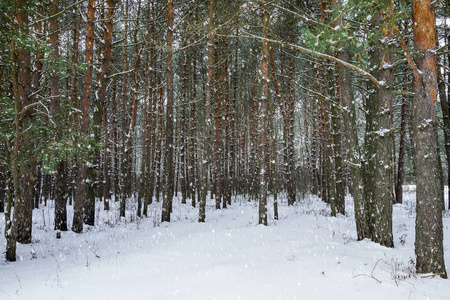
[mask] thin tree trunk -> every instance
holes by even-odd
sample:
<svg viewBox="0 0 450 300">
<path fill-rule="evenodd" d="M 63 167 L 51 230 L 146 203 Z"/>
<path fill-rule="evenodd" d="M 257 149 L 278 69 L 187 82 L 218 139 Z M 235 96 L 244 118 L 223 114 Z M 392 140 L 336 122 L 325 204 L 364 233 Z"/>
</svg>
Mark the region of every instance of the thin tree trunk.
<svg viewBox="0 0 450 300">
<path fill-rule="evenodd" d="M 104 139 L 103 164 L 103 190 L 104 210 L 109 210 L 110 196 L 110 177 L 109 170 L 110 156 L 108 126 L 108 119 L 107 114 L 108 102 L 106 98 L 107 90 L 107 78 L 109 73 L 109 69 L 111 57 L 114 15 L 116 4 L 116 0 L 107 0 L 106 17 L 106 24 L 104 34 L 104 47 L 101 76 L 100 77 L 100 87 L 99 100 L 103 107 L 102 123 Z"/>
<path fill-rule="evenodd" d="M 398 166 L 397 178 L 395 188 L 395 203 L 403 203 L 403 190 L 402 188 L 405 171 L 404 167 L 405 161 L 405 154 L 406 132 L 406 127 L 408 108 L 408 104 L 404 96 L 402 96 L 401 117 L 400 135 L 399 142 Z M 407 76 L 404 80 L 407 81 Z"/>
<path fill-rule="evenodd" d="M 221 209 L 221 199 L 222 195 L 221 182 L 221 177 L 222 173 L 221 166 L 221 146 L 222 140 L 221 133 L 221 110 L 222 106 L 221 99 L 221 95 L 219 95 L 219 67 L 214 74 L 214 87 L 215 93 L 214 97 L 215 121 L 215 131 L 214 156 L 215 164 L 214 173 L 215 197 L 216 209 Z M 214 65 L 218 67 L 219 61 L 218 44 L 216 41 L 214 51 Z"/>
<path fill-rule="evenodd" d="M 5 218 L 5 228 L 4 235 L 5 233 L 6 244 L 5 259 L 12 262 L 16 260 L 16 235 L 13 229 L 13 225 L 11 216 L 13 204 L 13 196 L 10 188 L 6 188 L 6 208 L 4 216 Z M 8 141 L 5 145 L 5 160 L 6 166 L 10 166 L 12 173 L 5 172 L 5 183 L 6 187 L 11 187 L 11 176 L 16 172 L 17 166 L 13 159 L 11 158 L 15 158 L 10 151 L 12 147 Z"/>
<path fill-rule="evenodd" d="M 268 173 L 267 166 L 268 168 L 267 141 L 267 122 L 268 106 L 267 104 L 269 95 L 268 60 L 269 53 L 267 41 L 262 41 L 262 64 L 261 68 L 262 78 L 261 99 L 260 137 L 260 186 L 259 209 L 259 224 L 267 226 L 267 204 L 268 182 Z M 262 27 L 263 35 L 266 39 L 268 35 L 269 16 L 268 12 L 264 10 L 262 17 Z"/>
<path fill-rule="evenodd" d="M 172 210 L 172 201 L 174 193 L 174 167 L 173 163 L 174 155 L 173 151 L 174 145 L 174 98 L 172 64 L 172 55 L 173 51 L 172 47 L 173 39 L 173 0 L 168 0 L 168 16 L 167 39 L 167 61 L 166 65 L 167 87 L 167 100 L 166 123 L 166 129 L 165 133 L 166 137 L 165 150 L 165 172 L 166 182 L 163 201 L 162 216 L 162 222 L 170 222 L 170 214 Z"/>
<path fill-rule="evenodd" d="M 337 86 L 335 101 L 336 101 L 336 105 L 333 104 L 331 108 L 332 115 L 333 131 L 334 152 L 335 182 L 336 190 L 334 202 L 335 202 L 336 212 L 345 215 L 345 184 L 343 176 L 343 165 L 342 150 L 341 117 L 338 110 L 338 106 L 342 106 L 341 99 L 341 83 L 339 74 L 336 74 L 336 88 Z"/>
<path fill-rule="evenodd" d="M 206 85 L 205 108 L 205 130 L 203 136 L 203 140 L 202 147 L 203 145 L 202 158 L 203 165 L 202 172 L 202 188 L 200 201 L 199 208 L 199 222 L 205 222 L 206 216 L 206 200 L 208 189 L 208 175 L 210 154 L 209 147 L 209 136 L 211 125 L 210 105 L 211 99 L 211 90 L 213 70 L 212 71 L 213 63 L 213 34 L 212 29 L 214 25 L 214 0 L 210 0 L 209 5 L 209 26 L 210 32 L 208 38 L 208 56 L 207 79 Z"/>
<path fill-rule="evenodd" d="M 128 111 L 128 98 L 127 93 L 128 77 L 127 73 L 128 69 L 128 42 L 129 10 L 129 0 L 126 0 L 125 7 L 124 34 L 123 62 L 122 89 L 121 93 L 122 109 L 121 123 L 123 132 L 128 132 L 128 119 L 127 115 Z M 128 151 L 126 143 L 126 138 L 123 138 L 121 148 L 123 149 L 123 153 L 121 152 L 119 157 L 120 161 L 120 169 L 123 177 L 119 198 L 120 196 L 119 211 L 120 217 L 125 217 L 126 207 L 126 202 L 127 198 L 130 194 L 131 186 L 131 181 L 129 169 L 131 166 L 128 155 Z"/>
</svg>

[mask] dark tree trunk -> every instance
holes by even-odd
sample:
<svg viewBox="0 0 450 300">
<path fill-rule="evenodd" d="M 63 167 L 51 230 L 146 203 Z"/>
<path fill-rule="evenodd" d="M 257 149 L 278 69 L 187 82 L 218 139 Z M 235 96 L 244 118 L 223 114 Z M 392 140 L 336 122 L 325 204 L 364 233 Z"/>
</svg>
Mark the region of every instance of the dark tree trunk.
<svg viewBox="0 0 450 300">
<path fill-rule="evenodd" d="M 206 200 L 208 189 L 208 175 L 210 154 L 209 147 L 209 137 L 211 125 L 211 121 L 210 106 L 212 90 L 211 90 L 213 70 L 212 71 L 213 63 L 213 34 L 210 30 L 208 37 L 208 60 L 206 89 L 205 104 L 205 128 L 203 136 L 202 147 L 202 162 L 201 193 L 200 201 L 199 206 L 199 222 L 205 222 L 206 216 Z M 209 5 L 209 29 L 211 30 L 214 25 L 214 0 L 210 0 Z"/>
<path fill-rule="evenodd" d="M 345 184 L 343 176 L 343 168 L 342 145 L 342 136 L 341 127 L 342 120 L 337 105 L 341 106 L 342 106 L 341 95 L 341 80 L 339 74 L 336 74 L 336 86 L 337 86 L 335 99 L 336 105 L 332 105 L 331 109 L 332 117 L 333 134 L 334 152 L 334 158 L 335 186 L 336 188 L 334 200 L 336 210 L 334 211 L 341 214 L 345 216 Z"/>
<path fill-rule="evenodd" d="M 358 140 L 358 130 L 356 120 L 356 105 L 353 93 L 352 84 L 352 78 L 351 71 L 347 68 L 339 64 L 338 68 L 340 79 L 341 94 L 342 106 L 346 108 L 343 113 L 343 117 L 345 133 L 345 144 L 347 149 L 348 163 L 350 169 L 352 182 L 352 194 L 354 201 L 355 218 L 357 233 L 357 239 L 362 240 L 369 237 L 369 229 L 367 215 L 367 208 L 364 197 L 363 185 L 362 181 L 361 158 L 360 148 Z M 349 55 L 345 49 L 338 54 L 338 58 L 344 61 L 348 61 Z"/>
<path fill-rule="evenodd" d="M 399 142 L 398 166 L 397 176 L 396 180 L 395 189 L 395 203 L 403 203 L 403 191 L 402 187 L 404 179 L 405 171 L 404 167 L 405 161 L 405 154 L 406 132 L 406 126 L 408 111 L 408 105 L 407 101 L 404 96 L 402 96 L 401 117 L 400 135 Z"/>
<path fill-rule="evenodd" d="M 66 209 L 67 197 L 66 173 L 65 162 L 62 160 L 55 165 L 55 213 L 55 230 L 67 231 L 67 213 Z M 59 116 L 60 112 L 59 81 L 58 69 L 57 71 L 54 67 L 51 71 L 50 88 L 50 94 L 52 98 L 53 109 L 53 113 L 59 120 L 63 119 Z M 52 63 L 52 66 L 56 67 L 59 54 L 59 45 L 58 26 L 57 19 L 53 18 L 50 21 L 50 32 L 51 34 L 50 39 L 52 50 L 50 55 Z M 53 0 L 50 5 L 50 15 L 56 15 L 58 11 L 58 5 L 57 0 Z M 58 129 L 56 136 L 58 142 L 61 138 L 61 129 Z"/>
<path fill-rule="evenodd" d="M 30 132 L 24 132 L 33 122 L 32 111 L 29 107 L 32 103 L 30 96 L 30 86 L 31 88 L 30 76 L 31 72 L 30 67 L 30 55 L 29 50 L 19 48 L 17 51 L 17 63 L 18 67 L 17 78 L 14 96 L 20 104 L 20 108 L 16 112 L 17 116 L 16 133 L 15 137 L 18 142 L 17 148 L 14 152 L 17 154 L 16 159 L 22 160 L 17 166 L 17 174 L 13 177 L 17 184 L 14 184 L 15 193 L 14 206 L 15 210 L 13 216 L 13 232 L 16 236 L 17 242 L 24 244 L 31 243 L 32 235 L 32 213 L 33 207 L 34 165 L 32 157 L 33 143 L 30 136 Z M 20 6 L 17 10 L 16 19 L 19 30 L 23 38 L 28 34 L 28 15 L 25 1 L 20 0 Z M 23 116 L 20 120 L 18 113 L 23 110 Z M 25 160 L 23 156 L 31 158 Z"/>
<path fill-rule="evenodd" d="M 172 0 L 168 0 L 168 16 L 167 39 L 167 47 L 168 51 L 167 56 L 166 72 L 167 80 L 167 98 L 166 125 L 166 129 L 165 133 L 166 137 L 165 148 L 165 172 L 166 182 L 163 201 L 162 216 L 162 222 L 170 222 L 170 214 L 172 210 L 172 201 L 174 193 L 174 163 L 173 165 L 174 153 L 174 98 L 172 64 L 172 56 L 173 28 L 173 4 Z"/>
<path fill-rule="evenodd" d="M 371 61 L 374 67 L 374 75 L 386 84 L 377 87 L 371 85 L 372 92 L 369 96 L 366 106 L 366 122 L 365 151 L 366 158 L 364 182 L 365 195 L 368 207 L 370 238 L 375 242 L 388 247 L 393 247 L 392 222 L 392 206 L 393 202 L 392 195 L 393 187 L 391 150 L 392 146 L 392 94 L 389 88 L 393 84 L 392 70 L 384 66 L 392 64 L 390 49 L 375 49 L 369 53 Z M 381 21 L 381 12 L 375 14 L 375 24 L 379 25 Z M 386 30 L 382 33 L 384 38 L 392 38 L 392 34 Z"/>
</svg>

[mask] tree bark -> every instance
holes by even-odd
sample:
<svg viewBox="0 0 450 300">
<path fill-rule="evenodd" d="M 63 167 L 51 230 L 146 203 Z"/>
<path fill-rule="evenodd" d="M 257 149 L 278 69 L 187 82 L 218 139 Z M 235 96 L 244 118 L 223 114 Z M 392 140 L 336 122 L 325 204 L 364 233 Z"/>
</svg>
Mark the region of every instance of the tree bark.
<svg viewBox="0 0 450 300">
<path fill-rule="evenodd" d="M 174 156 L 173 152 L 174 144 L 174 98 L 172 64 L 172 57 L 173 51 L 172 47 L 173 39 L 173 9 L 173 0 L 168 0 L 168 8 L 167 47 L 167 61 L 166 65 L 167 89 L 167 96 L 166 127 L 165 133 L 166 137 L 165 148 L 165 172 L 166 182 L 163 200 L 162 217 L 162 222 L 170 222 L 170 214 L 172 210 L 172 201 L 174 193 L 174 167 L 173 162 Z"/>
<path fill-rule="evenodd" d="M 363 185 L 362 181 L 361 156 L 360 148 L 358 138 L 358 130 L 356 120 L 356 104 L 353 93 L 352 86 L 352 78 L 351 71 L 347 68 L 339 64 L 338 69 L 340 78 L 341 96 L 343 111 L 343 117 L 345 132 L 345 143 L 347 150 L 348 159 L 347 163 L 350 169 L 352 182 L 352 194 L 354 201 L 355 218 L 357 233 L 357 239 L 362 240 L 369 237 L 369 228 L 367 216 L 367 208 L 364 197 Z M 338 58 L 345 61 L 349 60 L 349 55 L 344 47 L 344 50 L 338 54 Z"/>
<path fill-rule="evenodd" d="M 213 34 L 212 30 L 214 25 L 214 0 L 210 0 L 209 5 L 209 28 L 210 32 L 208 36 L 208 56 L 207 79 L 206 85 L 205 108 L 205 128 L 203 136 L 202 151 L 202 166 L 203 164 L 202 173 L 202 188 L 200 201 L 199 208 L 199 222 L 205 222 L 206 216 L 206 200 L 208 189 L 208 177 L 209 161 L 210 157 L 209 152 L 209 134 L 211 126 L 210 104 L 211 100 L 211 90 L 213 70 L 212 71 L 213 59 Z"/>
<path fill-rule="evenodd" d="M 269 95 L 268 60 L 269 53 L 268 48 L 268 43 L 263 40 L 262 43 L 262 55 L 261 70 L 262 76 L 261 99 L 260 105 L 261 109 L 260 118 L 260 145 L 259 143 L 260 151 L 260 180 L 259 215 L 259 224 L 267 226 L 267 204 L 268 182 L 268 174 L 267 135 L 267 122 L 268 106 L 267 104 Z M 264 11 L 262 17 L 262 29 L 264 38 L 268 36 L 269 15 L 267 11 Z"/>
<path fill-rule="evenodd" d="M 83 96 L 81 106 L 81 124 L 80 133 L 82 139 L 86 139 L 88 134 L 89 124 L 90 98 L 91 98 L 93 65 L 94 28 L 95 8 L 95 0 L 89 0 L 88 5 L 88 18 L 86 26 L 86 51 L 85 53 L 86 61 L 89 65 L 84 77 Z M 78 163 L 77 193 L 77 197 L 74 206 L 74 213 L 72 226 L 72 230 L 77 233 L 81 233 L 83 230 L 83 211 L 85 199 L 86 171 L 86 162 L 84 159 L 80 159 Z"/>
<path fill-rule="evenodd" d="M 419 54 L 414 58 L 418 69 L 413 69 L 414 75 L 413 85 L 415 93 L 413 98 L 412 115 L 414 154 L 414 162 L 417 188 L 416 197 L 416 235 L 415 242 L 416 268 L 418 273 L 432 273 L 447 279 L 447 274 L 444 261 L 442 212 L 444 208 L 443 189 L 441 182 L 441 173 L 439 169 L 439 154 L 437 150 L 436 113 L 436 104 L 438 89 L 437 79 L 436 48 L 436 29 L 435 8 L 431 0 L 412 0 L 412 7 L 414 47 Z"/>
<path fill-rule="evenodd" d="M 108 102 L 106 98 L 107 90 L 107 80 L 109 71 L 111 56 L 113 29 L 114 16 L 115 8 L 117 0 L 106 0 L 107 7 L 106 10 L 106 24 L 104 32 L 104 46 L 102 68 L 100 78 L 100 86 L 99 101 L 102 105 L 102 125 L 104 138 L 103 165 L 102 171 L 103 173 L 103 190 L 104 210 L 109 210 L 110 196 L 110 176 L 109 172 L 110 156 L 110 150 L 108 128 L 108 119 L 107 114 Z"/>
<path fill-rule="evenodd" d="M 16 114 L 17 121 L 16 128 L 15 143 L 17 147 L 13 152 L 17 154 L 14 160 L 20 159 L 21 163 L 13 162 L 17 164 L 17 174 L 13 176 L 13 180 L 18 182 L 14 185 L 15 189 L 15 198 L 14 204 L 15 210 L 13 216 L 13 232 L 16 236 L 17 242 L 24 244 L 31 243 L 32 235 L 33 186 L 34 168 L 33 157 L 32 153 L 33 145 L 29 132 L 24 132 L 33 122 L 32 109 L 27 109 L 20 120 L 19 112 L 32 103 L 30 96 L 30 89 L 31 85 L 30 78 L 30 54 L 29 50 L 18 47 L 17 52 L 17 74 L 13 83 L 17 87 L 13 87 L 15 100 L 20 105 L 20 109 L 16 110 Z M 16 13 L 16 22 L 22 38 L 25 38 L 28 33 L 28 15 L 26 1 L 20 0 Z M 25 160 L 24 157 L 30 158 Z"/>
</svg>

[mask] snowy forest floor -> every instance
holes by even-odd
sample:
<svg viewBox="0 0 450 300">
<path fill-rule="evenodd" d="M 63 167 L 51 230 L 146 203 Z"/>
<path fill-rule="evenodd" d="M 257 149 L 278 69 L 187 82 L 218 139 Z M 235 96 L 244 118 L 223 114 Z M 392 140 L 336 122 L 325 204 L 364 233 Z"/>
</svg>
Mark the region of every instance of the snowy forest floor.
<svg viewBox="0 0 450 300">
<path fill-rule="evenodd" d="M 161 202 L 149 206 L 149 218 L 133 219 L 135 206 L 128 202 L 126 219 L 120 219 L 118 209 L 114 203 L 109 213 L 100 209 L 103 203 L 98 203 L 96 227 L 85 227 L 84 233 L 63 232 L 61 239 L 57 239 L 53 226 L 54 202 L 49 202 L 47 207 L 33 210 L 33 244 L 17 246 L 18 261 L 13 263 L 0 262 L 0 299 L 193 299 L 197 300 L 210 299 L 336 299 L 450 299 L 450 280 L 414 274 L 415 192 L 404 192 L 404 204 L 394 206 L 393 229 L 395 248 L 389 249 L 366 240 L 357 243 L 352 198 L 346 198 L 346 216 L 330 217 L 330 208 L 315 196 L 308 196 L 289 208 L 283 196 L 279 204 L 279 220 L 273 220 L 273 198 L 269 203 L 269 227 L 258 225 L 258 203 L 249 203 L 242 197 L 235 198 L 229 209 L 215 210 L 213 200 L 207 200 L 207 223 L 197 223 L 198 209 L 174 199 L 172 223 L 160 223 Z M 444 246 L 447 271 L 450 265 L 450 214 L 447 209 L 444 219 Z M 4 218 L 2 214 L 0 245 L 5 250 Z M 69 227 L 73 216 L 72 207 L 68 207 Z"/>
</svg>

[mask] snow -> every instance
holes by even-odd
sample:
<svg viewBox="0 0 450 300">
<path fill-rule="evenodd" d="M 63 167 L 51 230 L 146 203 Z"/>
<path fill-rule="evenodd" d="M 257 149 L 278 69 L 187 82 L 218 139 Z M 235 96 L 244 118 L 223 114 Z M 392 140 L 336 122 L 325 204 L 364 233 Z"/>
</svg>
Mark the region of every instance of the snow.
<svg viewBox="0 0 450 300">
<path fill-rule="evenodd" d="M 62 232 L 62 238 L 57 240 L 53 225 L 54 202 L 49 202 L 49 206 L 34 210 L 33 244 L 17 246 L 19 261 L 11 263 L 0 261 L 0 299 L 227 299 L 360 299 L 448 299 L 450 280 L 419 276 L 414 273 L 414 245 L 415 189 L 407 188 L 404 195 L 404 204 L 394 206 L 393 229 L 395 249 L 386 248 L 367 240 L 356 242 L 352 197 L 346 197 L 346 216 L 330 217 L 330 207 L 314 196 L 307 196 L 294 206 L 288 207 L 286 197 L 280 195 L 278 200 L 280 220 L 273 220 L 273 197 L 268 200 L 269 226 L 258 225 L 258 208 L 256 202 L 249 202 L 242 196 L 233 199 L 233 204 L 224 210 L 215 210 L 215 201 L 208 198 L 206 223 L 197 223 L 198 209 L 181 203 L 181 196 L 174 203 L 171 223 L 160 223 L 161 202 L 150 205 L 148 218 L 138 219 L 134 217 L 135 206 L 131 199 L 127 205 L 127 219 L 119 219 L 118 204 L 111 200 L 111 212 L 103 212 L 101 203 L 97 203 L 96 227 L 85 227 L 84 233 Z M 450 219 L 447 215 L 444 219 L 446 262 L 450 263 L 450 243 L 448 239 Z M 73 215 L 73 208 L 68 206 L 69 226 Z M 5 250 L 5 238 L 1 236 L 0 243 Z M 0 228 L 4 232 L 4 215 Z"/>
</svg>

